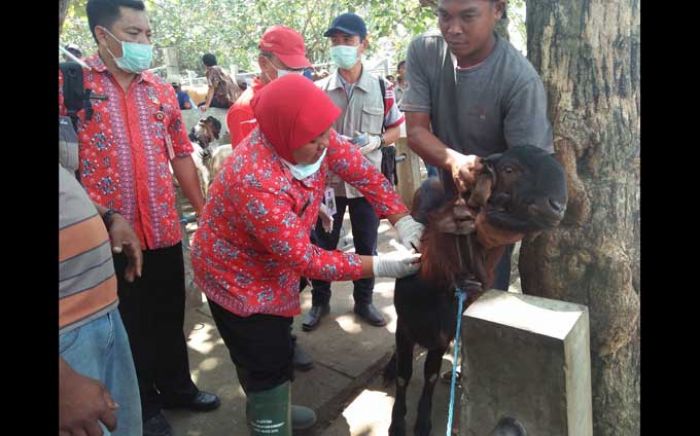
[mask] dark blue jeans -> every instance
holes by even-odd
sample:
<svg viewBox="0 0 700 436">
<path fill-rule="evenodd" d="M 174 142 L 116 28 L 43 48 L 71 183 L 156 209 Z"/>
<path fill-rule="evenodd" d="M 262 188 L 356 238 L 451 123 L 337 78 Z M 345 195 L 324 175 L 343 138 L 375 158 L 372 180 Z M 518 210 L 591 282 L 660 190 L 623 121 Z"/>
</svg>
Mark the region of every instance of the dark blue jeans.
<svg viewBox="0 0 700 436">
<path fill-rule="evenodd" d="M 349 211 L 355 249 L 356 253 L 362 255 L 376 255 L 379 220 L 370 203 L 363 197 L 351 199 L 335 196 L 337 211 L 334 217 L 333 227 L 330 234 L 324 231 L 319 218 L 316 225 L 315 232 L 316 245 L 327 250 L 334 250 L 337 246 L 346 208 L 349 207 Z M 353 281 L 354 287 L 353 296 L 356 303 L 371 303 L 374 284 L 374 278 L 367 278 Z M 325 305 L 330 301 L 331 293 L 331 283 L 319 280 L 312 280 L 312 305 Z"/>
</svg>

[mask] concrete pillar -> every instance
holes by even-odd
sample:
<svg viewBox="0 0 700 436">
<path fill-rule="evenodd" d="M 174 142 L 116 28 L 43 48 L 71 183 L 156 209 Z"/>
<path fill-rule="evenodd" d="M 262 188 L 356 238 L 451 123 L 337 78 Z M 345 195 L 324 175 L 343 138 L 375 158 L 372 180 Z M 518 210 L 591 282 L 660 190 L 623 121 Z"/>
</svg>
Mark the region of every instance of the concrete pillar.
<svg viewBox="0 0 700 436">
<path fill-rule="evenodd" d="M 167 71 L 166 77 L 168 82 L 171 82 L 176 80 L 180 80 L 180 73 L 176 47 L 163 47 L 164 60 L 166 65 Z"/>
<path fill-rule="evenodd" d="M 396 154 L 397 158 L 404 158 L 397 163 L 398 191 L 403 201 L 410 210 L 413 197 L 421 183 L 420 166 L 420 158 L 408 147 L 406 137 L 402 136 L 395 143 L 397 149 Z"/>
<path fill-rule="evenodd" d="M 490 290 L 468 308 L 463 317 L 462 367 L 464 388 L 461 403 L 460 435 L 487 436 L 502 416 L 512 416 L 520 421 L 530 435 L 545 436 L 592 436 L 592 410 L 588 308 L 581 305 L 526 295 Z"/>
</svg>

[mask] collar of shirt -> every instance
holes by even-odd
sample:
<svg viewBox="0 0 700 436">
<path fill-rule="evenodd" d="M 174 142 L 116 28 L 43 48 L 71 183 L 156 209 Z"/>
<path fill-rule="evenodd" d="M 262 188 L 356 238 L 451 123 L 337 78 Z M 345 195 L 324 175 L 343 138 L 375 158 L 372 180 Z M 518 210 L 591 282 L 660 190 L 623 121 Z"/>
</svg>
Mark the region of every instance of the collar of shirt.
<svg viewBox="0 0 700 436">
<path fill-rule="evenodd" d="M 458 61 L 455 55 L 450 51 L 450 56 L 454 67 L 455 83 L 457 80 L 457 72 L 460 71 L 468 71 L 473 70 L 481 66 L 488 57 L 477 64 L 467 67 L 459 67 L 458 65 Z"/>
<path fill-rule="evenodd" d="M 451 52 L 447 46 L 446 41 L 445 44 L 446 49 L 449 53 L 454 67 L 455 82 L 457 82 L 457 71 L 471 71 L 476 69 L 483 65 L 487 61 L 493 57 L 494 53 L 496 53 L 501 43 L 499 35 L 494 32 L 494 36 L 495 40 L 494 45 L 490 53 L 482 61 L 477 64 L 467 67 L 459 67 L 457 59 L 455 55 Z"/>
<path fill-rule="evenodd" d="M 266 85 L 259 77 L 255 77 L 253 80 L 252 85 L 251 84 L 253 92 L 255 93 L 259 91 Z"/>
<path fill-rule="evenodd" d="M 353 84 L 349 84 L 341 76 L 338 69 L 334 72 L 335 76 L 335 81 L 331 76 L 328 90 L 331 91 L 338 88 L 343 88 L 346 92 L 349 98 L 355 88 L 363 90 L 365 93 L 372 89 L 372 81 L 375 80 L 371 74 L 366 71 L 364 64 L 358 81 Z M 347 85 L 351 86 L 348 93 Z"/>
<path fill-rule="evenodd" d="M 109 72 L 108 68 L 104 63 L 98 53 L 96 53 L 83 60 L 93 70 L 100 73 L 104 73 Z M 144 72 L 136 75 L 136 81 L 138 82 L 145 81 L 151 83 L 155 83 L 156 81 L 155 76 L 149 70 Z"/>
</svg>

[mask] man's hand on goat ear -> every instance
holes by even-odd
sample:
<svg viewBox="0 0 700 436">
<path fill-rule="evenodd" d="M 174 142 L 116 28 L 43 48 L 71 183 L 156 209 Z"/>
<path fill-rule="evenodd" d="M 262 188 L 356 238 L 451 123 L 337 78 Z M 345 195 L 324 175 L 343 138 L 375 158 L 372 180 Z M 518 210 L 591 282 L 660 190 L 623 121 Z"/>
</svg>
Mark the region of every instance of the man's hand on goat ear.
<svg viewBox="0 0 700 436">
<path fill-rule="evenodd" d="M 477 174 L 481 171 L 483 166 L 479 157 L 475 155 L 460 155 L 453 164 L 452 171 L 453 180 L 457 189 L 461 193 L 468 191 L 473 186 L 476 181 Z"/>
</svg>

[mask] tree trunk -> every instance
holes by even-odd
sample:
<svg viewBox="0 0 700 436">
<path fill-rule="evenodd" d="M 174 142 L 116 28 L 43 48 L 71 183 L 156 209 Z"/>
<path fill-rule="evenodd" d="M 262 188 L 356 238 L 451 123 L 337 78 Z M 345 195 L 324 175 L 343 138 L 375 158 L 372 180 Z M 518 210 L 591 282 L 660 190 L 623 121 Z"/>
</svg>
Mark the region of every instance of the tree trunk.
<svg viewBox="0 0 700 436">
<path fill-rule="evenodd" d="M 524 293 L 584 304 L 589 307 L 591 327 L 591 350 L 594 434 L 598 436 L 617 435 L 636 435 L 640 433 L 639 284 L 640 219 L 639 214 L 639 48 L 639 0 L 623 0 L 615 2 L 599 0 L 527 0 L 528 58 L 541 75 L 548 93 L 549 114 L 554 130 L 554 145 L 557 156 L 567 170 L 569 201 L 566 216 L 559 228 L 523 241 L 519 265 Z"/>
<path fill-rule="evenodd" d="M 68 0 L 59 0 L 59 35 L 61 34 L 63 22 L 64 22 L 67 10 L 68 2 Z"/>
</svg>

